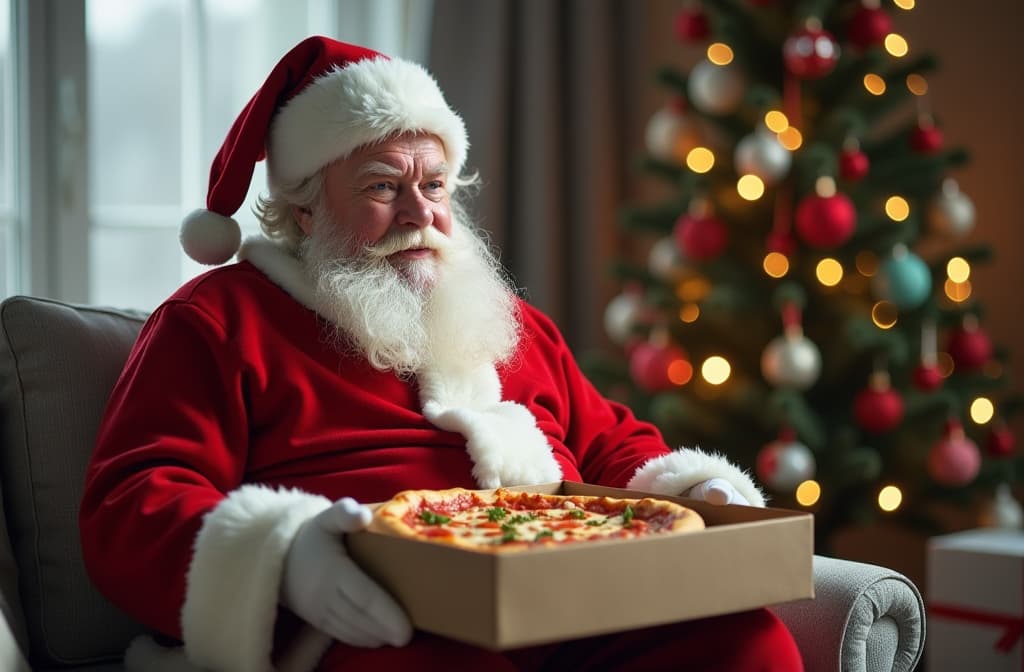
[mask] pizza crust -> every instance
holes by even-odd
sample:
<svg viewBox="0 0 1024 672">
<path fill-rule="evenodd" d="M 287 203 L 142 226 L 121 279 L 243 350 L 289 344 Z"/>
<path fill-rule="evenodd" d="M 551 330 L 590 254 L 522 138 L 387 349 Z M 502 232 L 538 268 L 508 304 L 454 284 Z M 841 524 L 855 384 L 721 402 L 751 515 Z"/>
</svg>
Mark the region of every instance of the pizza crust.
<svg viewBox="0 0 1024 672">
<path fill-rule="evenodd" d="M 674 502 L 652 498 L 628 499 L 599 496 L 553 495 L 506 490 L 482 491 L 454 488 L 443 490 L 408 490 L 399 493 L 376 509 L 370 529 L 378 532 L 487 552 L 515 552 L 537 547 L 549 547 L 569 543 L 683 533 L 704 529 L 704 521 L 697 512 Z"/>
</svg>

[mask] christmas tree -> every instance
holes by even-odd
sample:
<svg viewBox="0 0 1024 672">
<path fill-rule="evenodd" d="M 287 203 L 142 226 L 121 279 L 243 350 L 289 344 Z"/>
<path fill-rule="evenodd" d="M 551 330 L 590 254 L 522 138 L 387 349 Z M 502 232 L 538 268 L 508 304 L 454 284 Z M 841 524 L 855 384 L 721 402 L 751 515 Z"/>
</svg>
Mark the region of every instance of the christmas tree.
<svg viewBox="0 0 1024 672">
<path fill-rule="evenodd" d="M 991 259 L 992 248 L 962 240 L 975 225 L 974 205 L 957 187 L 956 172 L 969 169 L 968 151 L 945 144 L 939 111 L 929 109 L 927 75 L 939 65 L 933 56 L 914 54 L 893 27 L 893 13 L 913 8 L 913 1 L 827 0 L 706 0 L 684 4 L 673 27 L 680 40 L 707 45 L 705 58 L 687 72 L 668 66 L 657 74 L 667 102 L 647 122 L 644 172 L 665 185 L 666 200 L 624 208 L 623 225 L 650 250 L 642 259 L 620 258 L 613 267 L 623 289 L 605 308 L 605 329 L 622 353 L 584 362 L 598 386 L 659 426 L 670 445 L 696 445 L 725 454 L 755 474 L 771 495 L 771 505 L 813 511 L 820 550 L 828 552 L 830 535 L 844 527 L 885 519 L 928 535 L 949 531 L 948 510 L 989 510 L 989 524 L 1020 526 L 1021 510 L 1013 496 L 1024 466 L 1005 421 L 1022 406 L 1004 375 L 1007 352 L 990 341 L 984 329 L 984 306 L 971 292 L 970 269 Z"/>
</svg>

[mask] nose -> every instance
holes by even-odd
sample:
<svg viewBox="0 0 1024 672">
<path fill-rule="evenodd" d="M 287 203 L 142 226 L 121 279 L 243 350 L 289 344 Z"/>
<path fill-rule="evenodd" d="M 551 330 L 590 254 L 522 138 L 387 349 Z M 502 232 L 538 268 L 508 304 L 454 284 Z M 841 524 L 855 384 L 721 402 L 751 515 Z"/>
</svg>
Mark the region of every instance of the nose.
<svg viewBox="0 0 1024 672">
<path fill-rule="evenodd" d="M 401 195 L 400 206 L 397 216 L 400 225 L 421 229 L 431 226 L 434 220 L 433 202 L 427 199 L 416 189 L 408 189 Z"/>
</svg>

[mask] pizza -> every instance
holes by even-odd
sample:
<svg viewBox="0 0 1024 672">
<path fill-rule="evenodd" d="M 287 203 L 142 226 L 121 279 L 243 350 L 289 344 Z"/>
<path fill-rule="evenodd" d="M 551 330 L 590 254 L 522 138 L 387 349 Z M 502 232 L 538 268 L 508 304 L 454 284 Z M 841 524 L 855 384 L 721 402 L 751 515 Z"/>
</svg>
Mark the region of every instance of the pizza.
<svg viewBox="0 0 1024 672">
<path fill-rule="evenodd" d="M 684 533 L 704 528 L 704 521 L 697 512 L 674 502 L 652 498 L 630 499 L 601 496 L 554 495 L 506 490 L 482 491 L 455 488 L 444 490 L 408 490 L 399 493 L 376 509 L 370 530 L 479 550 L 496 552 L 519 551 L 535 547 L 607 539 L 633 538 L 661 534 Z"/>
</svg>

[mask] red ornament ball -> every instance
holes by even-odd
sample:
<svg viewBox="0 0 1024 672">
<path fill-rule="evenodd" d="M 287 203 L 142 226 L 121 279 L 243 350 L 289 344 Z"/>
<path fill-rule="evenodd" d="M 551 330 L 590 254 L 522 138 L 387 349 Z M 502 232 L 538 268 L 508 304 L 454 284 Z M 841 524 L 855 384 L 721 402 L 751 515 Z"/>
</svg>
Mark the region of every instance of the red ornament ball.
<svg viewBox="0 0 1024 672">
<path fill-rule="evenodd" d="M 853 182 L 859 181 L 867 175 L 869 168 L 869 160 L 866 154 L 858 150 L 845 150 L 840 154 L 839 161 L 839 173 L 841 178 L 848 181 Z"/>
<path fill-rule="evenodd" d="M 854 46 L 862 50 L 882 43 L 887 35 L 892 32 L 892 20 L 889 14 L 881 8 L 861 6 L 851 19 L 847 27 L 847 37 Z"/>
<path fill-rule="evenodd" d="M 790 73 L 802 79 L 816 79 L 822 77 L 832 71 L 839 59 L 840 49 L 831 33 L 821 28 L 808 27 L 791 34 L 783 44 L 783 53 L 785 64 Z"/>
<path fill-rule="evenodd" d="M 992 355 L 993 349 L 992 343 L 986 333 L 978 327 L 957 327 L 950 334 L 946 350 L 953 360 L 956 369 L 965 372 L 974 372 L 979 370 L 988 362 Z"/>
<path fill-rule="evenodd" d="M 677 246 L 685 258 L 697 261 L 705 261 L 713 259 L 719 256 L 727 246 L 729 238 L 728 229 L 722 220 L 713 214 L 695 215 L 687 213 L 683 215 L 678 219 L 674 229 L 674 234 Z"/>
<path fill-rule="evenodd" d="M 795 226 L 798 234 L 809 246 L 820 248 L 834 248 L 846 242 L 853 235 L 856 225 L 856 210 L 851 200 L 841 192 L 830 196 L 821 196 L 817 194 L 808 195 L 798 204 L 795 215 Z"/>
<path fill-rule="evenodd" d="M 942 485 L 950 487 L 957 487 L 967 485 L 977 476 L 981 463 L 981 456 L 976 444 L 964 435 L 962 429 L 951 431 L 932 448 L 927 459 L 927 469 L 933 480 Z"/>
<path fill-rule="evenodd" d="M 630 374 L 635 384 L 644 391 L 651 393 L 661 392 L 678 386 L 672 379 L 672 367 L 684 366 L 688 361 L 686 352 L 679 346 L 674 344 L 662 345 L 647 342 L 637 343 L 630 353 Z M 684 364 L 675 364 L 680 361 Z"/>
<path fill-rule="evenodd" d="M 993 428 L 986 441 L 986 452 L 993 457 L 1000 458 L 1004 458 L 1013 454 L 1015 446 L 1015 437 L 1008 427 L 1004 425 Z"/>
<path fill-rule="evenodd" d="M 904 411 L 904 405 L 901 396 L 889 387 L 880 388 L 872 386 L 864 389 L 856 396 L 854 404 L 854 413 L 857 423 L 866 431 L 873 434 L 883 434 L 897 427 L 902 422 Z"/>
<path fill-rule="evenodd" d="M 675 17 L 674 27 L 676 36 L 679 40 L 686 42 L 700 42 L 705 40 L 711 35 L 710 24 L 707 15 L 698 7 L 683 8 Z"/>
<path fill-rule="evenodd" d="M 913 380 L 914 384 L 919 390 L 926 391 L 933 391 L 937 389 L 941 386 L 943 380 L 941 371 L 937 365 L 921 363 L 915 369 L 913 373 Z"/>
<path fill-rule="evenodd" d="M 922 154 L 930 154 L 938 151 L 944 146 L 944 137 L 942 131 L 936 126 L 929 124 L 922 124 L 912 131 L 910 137 L 910 144 L 913 150 Z"/>
</svg>

